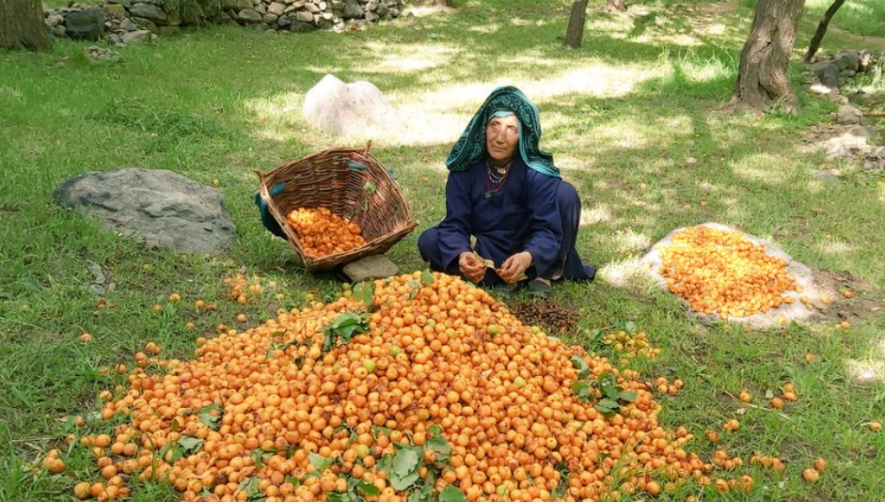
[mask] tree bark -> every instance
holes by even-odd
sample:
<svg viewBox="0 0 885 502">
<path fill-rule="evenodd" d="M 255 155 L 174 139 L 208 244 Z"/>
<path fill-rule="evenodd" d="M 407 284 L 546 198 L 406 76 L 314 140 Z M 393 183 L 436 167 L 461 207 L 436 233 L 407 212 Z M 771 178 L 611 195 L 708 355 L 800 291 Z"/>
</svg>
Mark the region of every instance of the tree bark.
<svg viewBox="0 0 885 502">
<path fill-rule="evenodd" d="M 627 8 L 624 0 L 607 0 L 606 7 L 605 6 L 606 11 L 613 12 L 613 11 L 622 12 L 626 12 Z"/>
<path fill-rule="evenodd" d="M 51 45 L 51 39 L 47 28 L 43 20 L 42 0 L 0 0 L 0 48 L 11 49 L 24 48 L 32 50 L 39 50 L 48 49 Z"/>
<path fill-rule="evenodd" d="M 580 48 L 584 29 L 586 10 L 588 0 L 574 0 L 569 19 L 564 45 L 569 48 L 575 49 Z"/>
<path fill-rule="evenodd" d="M 735 92 L 728 106 L 731 110 L 740 109 L 761 112 L 775 105 L 781 105 L 787 112 L 798 113 L 800 109 L 798 100 L 791 87 L 788 75 L 789 59 L 794 45 L 798 22 L 804 6 L 804 0 L 758 0 L 754 20 L 741 54 L 739 71 Z"/>
<path fill-rule="evenodd" d="M 841 6 L 844 4 L 845 0 L 835 0 L 833 4 L 828 9 L 819 24 L 815 33 L 812 38 L 808 49 L 804 57 L 804 62 L 810 63 L 818 50 L 821 42 L 827 30 L 829 22 Z"/>
</svg>

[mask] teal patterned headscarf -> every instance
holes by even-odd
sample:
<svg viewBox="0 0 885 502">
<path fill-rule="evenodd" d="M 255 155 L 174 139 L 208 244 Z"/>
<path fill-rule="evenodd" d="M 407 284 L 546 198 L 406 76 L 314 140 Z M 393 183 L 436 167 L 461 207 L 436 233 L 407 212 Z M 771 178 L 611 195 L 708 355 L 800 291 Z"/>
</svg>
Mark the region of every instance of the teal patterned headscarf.
<svg viewBox="0 0 885 502">
<path fill-rule="evenodd" d="M 486 139 L 485 134 L 486 126 L 493 116 L 502 116 L 501 112 L 513 112 L 519 120 L 520 126 L 519 151 L 523 160 L 529 168 L 550 176 L 561 178 L 560 171 L 554 164 L 552 154 L 539 149 L 541 130 L 538 111 L 534 104 L 518 89 L 511 86 L 499 88 L 492 92 L 471 120 L 461 137 L 456 143 L 446 161 L 447 168 L 453 172 L 464 171 L 473 163 L 484 158 L 486 154 Z"/>
</svg>

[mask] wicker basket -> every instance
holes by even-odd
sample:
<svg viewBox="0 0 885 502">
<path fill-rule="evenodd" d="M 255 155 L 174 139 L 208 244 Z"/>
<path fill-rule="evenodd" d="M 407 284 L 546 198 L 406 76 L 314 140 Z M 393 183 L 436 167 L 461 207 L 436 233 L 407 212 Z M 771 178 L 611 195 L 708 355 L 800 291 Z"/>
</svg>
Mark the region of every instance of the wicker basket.
<svg viewBox="0 0 885 502">
<path fill-rule="evenodd" d="M 333 269 L 368 255 L 383 253 L 418 226 L 411 218 L 408 207 L 398 186 L 386 169 L 369 151 L 370 141 L 363 150 L 341 148 L 322 151 L 283 165 L 266 174 L 256 171 L 260 181 L 259 193 L 266 203 L 270 213 L 279 224 L 308 271 Z M 286 216 L 294 209 L 323 207 L 358 224 L 368 244 L 345 252 L 318 257 L 307 255 L 301 245 L 297 234 L 287 222 Z"/>
</svg>

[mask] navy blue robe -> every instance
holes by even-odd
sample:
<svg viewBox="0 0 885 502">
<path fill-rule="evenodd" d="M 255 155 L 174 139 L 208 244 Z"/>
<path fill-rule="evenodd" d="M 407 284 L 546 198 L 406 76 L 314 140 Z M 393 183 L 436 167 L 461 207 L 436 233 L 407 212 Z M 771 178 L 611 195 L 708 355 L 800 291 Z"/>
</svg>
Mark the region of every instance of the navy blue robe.
<svg viewBox="0 0 885 502">
<path fill-rule="evenodd" d="M 450 172 L 446 188 L 446 216 L 439 226 L 428 229 L 419 238 L 419 252 L 432 269 L 460 276 L 458 260 L 461 253 L 471 250 L 470 235 L 476 238 L 475 251 L 499 267 L 512 255 L 525 250 L 532 254 L 533 264 L 525 273 L 530 278 L 591 280 L 595 272 L 592 267 L 584 267 L 574 248 L 580 217 L 580 200 L 574 187 L 558 178 L 529 169 L 518 154 L 513 160 L 508 176 L 501 190 L 487 197 L 487 168 L 485 160 L 474 163 L 462 172 Z M 503 282 L 492 269 L 488 269 L 482 283 L 486 285 L 494 285 Z"/>
</svg>

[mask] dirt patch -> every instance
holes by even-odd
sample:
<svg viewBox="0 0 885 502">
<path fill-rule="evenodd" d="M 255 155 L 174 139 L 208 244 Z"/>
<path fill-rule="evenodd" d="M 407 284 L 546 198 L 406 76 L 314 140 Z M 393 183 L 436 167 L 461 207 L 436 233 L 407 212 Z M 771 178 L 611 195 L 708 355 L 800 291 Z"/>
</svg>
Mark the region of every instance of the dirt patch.
<svg viewBox="0 0 885 502">
<path fill-rule="evenodd" d="M 550 299 L 534 301 L 521 301 L 510 306 L 511 311 L 524 325 L 541 327 L 554 334 L 573 332 L 579 318 L 577 311 L 562 306 Z"/>
<path fill-rule="evenodd" d="M 847 321 L 851 322 L 881 311 L 885 305 L 881 296 L 872 283 L 847 273 L 840 273 L 822 270 L 813 270 L 815 281 L 824 289 L 834 292 L 831 305 L 818 306 L 819 316 L 837 322 Z M 854 295 L 849 299 L 844 294 L 849 291 Z"/>
</svg>

